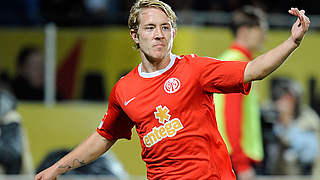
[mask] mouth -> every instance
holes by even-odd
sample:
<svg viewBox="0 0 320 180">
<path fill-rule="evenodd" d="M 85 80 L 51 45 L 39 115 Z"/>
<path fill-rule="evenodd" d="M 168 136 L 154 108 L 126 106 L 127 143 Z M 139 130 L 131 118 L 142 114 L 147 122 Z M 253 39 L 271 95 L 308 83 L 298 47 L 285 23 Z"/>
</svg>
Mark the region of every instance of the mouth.
<svg viewBox="0 0 320 180">
<path fill-rule="evenodd" d="M 159 47 L 157 48 L 161 47 L 164 47 L 166 45 L 162 44 L 156 44 L 152 46 L 155 47 Z"/>
</svg>

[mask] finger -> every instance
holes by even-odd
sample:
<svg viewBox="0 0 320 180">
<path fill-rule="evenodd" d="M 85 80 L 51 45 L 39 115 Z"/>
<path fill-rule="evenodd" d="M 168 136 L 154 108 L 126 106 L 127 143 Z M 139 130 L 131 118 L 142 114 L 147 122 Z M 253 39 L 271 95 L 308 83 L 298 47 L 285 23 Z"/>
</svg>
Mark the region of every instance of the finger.
<svg viewBox="0 0 320 180">
<path fill-rule="evenodd" d="M 294 8 L 292 8 L 289 10 L 287 11 L 292 15 L 296 16 L 296 10 L 295 12 Z"/>
<path fill-rule="evenodd" d="M 289 13 L 294 16 L 298 17 L 298 20 L 300 15 L 300 14 L 298 10 L 293 8 L 290 10 L 289 9 Z"/>
<path fill-rule="evenodd" d="M 310 24 L 310 20 L 306 15 L 305 17 L 307 24 Z"/>
<path fill-rule="evenodd" d="M 302 19 L 301 23 L 302 23 L 304 29 L 308 29 L 310 22 L 309 18 L 305 15 L 305 11 L 303 10 L 301 10 L 300 13 L 302 15 Z"/>
<path fill-rule="evenodd" d="M 311 22 L 310 21 L 309 17 L 305 15 L 305 19 L 307 22 Z"/>
<path fill-rule="evenodd" d="M 303 18 L 304 15 L 304 11 L 302 14 L 302 11 L 298 11 L 298 13 L 297 11 L 298 17 L 300 21 L 300 23 L 304 23 L 304 16 Z"/>
<path fill-rule="evenodd" d="M 305 25 L 305 20 L 303 16 L 304 16 L 304 11 L 300 10 L 302 11 L 299 11 L 299 13 L 298 17 L 299 21 L 298 27 L 300 27 L 302 25 L 303 28 Z"/>
<path fill-rule="evenodd" d="M 298 17 L 300 13 L 300 11 L 296 8 L 291 8 L 289 11 L 289 13 L 293 15 Z"/>
<path fill-rule="evenodd" d="M 298 17 L 297 21 L 295 23 L 299 28 L 302 24 L 304 28 L 305 26 L 305 21 L 303 16 L 306 16 L 304 15 L 305 11 L 303 10 L 300 11 L 296 8 L 291 8 L 292 12 L 293 13 L 289 13 L 291 14 Z"/>
<path fill-rule="evenodd" d="M 295 13 L 293 14 L 298 15 L 299 11 L 297 8 L 291 8 L 291 10 Z"/>
<path fill-rule="evenodd" d="M 309 30 L 308 29 L 310 25 L 310 19 L 306 16 L 304 16 L 305 24 L 305 30 Z"/>
<path fill-rule="evenodd" d="M 289 10 L 289 13 L 297 17 L 297 19 L 295 23 L 293 24 L 299 27 L 301 26 L 301 19 L 303 19 L 300 14 L 300 11 L 296 8 L 291 8 L 291 10 Z"/>
<path fill-rule="evenodd" d="M 305 15 L 305 11 L 303 10 L 302 9 L 302 14 L 304 22 L 306 23 L 310 23 L 310 19 Z"/>
</svg>

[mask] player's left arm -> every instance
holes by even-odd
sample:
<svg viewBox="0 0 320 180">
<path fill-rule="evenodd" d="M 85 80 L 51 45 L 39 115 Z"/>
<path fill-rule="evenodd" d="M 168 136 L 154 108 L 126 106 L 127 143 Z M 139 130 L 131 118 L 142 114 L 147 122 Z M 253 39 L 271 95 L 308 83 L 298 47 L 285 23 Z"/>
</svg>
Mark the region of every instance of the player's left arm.
<svg viewBox="0 0 320 180">
<path fill-rule="evenodd" d="M 244 83 L 250 82 L 256 80 L 260 80 L 266 77 L 281 65 L 287 58 L 300 44 L 304 36 L 308 29 L 310 24 L 310 20 L 305 14 L 305 10 L 300 10 L 300 11 L 296 8 L 291 8 L 288 13 L 298 17 L 297 21 L 293 25 L 291 31 L 291 36 L 285 41 L 279 45 L 275 48 L 271 50 L 249 62 L 245 70 L 244 75 Z"/>
</svg>

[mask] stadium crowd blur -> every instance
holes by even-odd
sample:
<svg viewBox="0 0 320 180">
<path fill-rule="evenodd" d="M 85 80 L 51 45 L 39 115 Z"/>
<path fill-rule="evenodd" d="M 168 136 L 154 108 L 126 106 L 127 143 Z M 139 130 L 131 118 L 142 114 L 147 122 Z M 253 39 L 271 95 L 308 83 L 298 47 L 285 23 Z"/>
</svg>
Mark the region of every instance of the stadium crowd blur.
<svg viewBox="0 0 320 180">
<path fill-rule="evenodd" d="M 284 80 L 282 86 L 273 84 L 271 91 L 271 102 L 262 112 L 264 144 L 266 157 L 264 162 L 257 169 L 257 173 L 266 175 L 275 174 L 301 174 L 308 175 L 312 173 L 316 157 L 319 151 L 317 144 L 319 140 L 316 134 L 319 130 L 319 119 L 315 112 L 309 108 L 312 107 L 319 115 L 320 111 L 320 97 L 316 97 L 315 86 L 315 81 L 310 81 L 310 107 L 300 103 L 302 94 L 301 90 L 294 88 L 294 83 L 289 80 Z M 11 0 L 0 2 L 0 26 L 12 26 L 16 27 L 27 26 L 37 27 L 42 26 L 50 22 L 54 22 L 58 26 L 65 27 L 121 25 L 126 25 L 130 7 L 136 0 L 24 0 Z M 307 9 L 307 14 L 320 15 L 320 1 L 312 0 L 305 1 L 299 0 L 286 0 L 282 1 L 274 0 L 203 0 L 199 1 L 193 0 L 162 0 L 170 5 L 178 14 L 189 11 L 200 12 L 232 12 L 244 5 L 248 4 L 259 7 L 268 13 L 286 13 L 290 7 L 298 7 L 303 9 Z M 39 100 L 43 99 L 43 66 L 41 50 L 36 47 L 27 47 L 26 49 L 22 49 L 18 58 L 18 65 L 21 70 L 16 79 L 12 80 L 4 73 L 0 73 L 2 84 L 12 91 L 18 99 L 31 100 Z M 280 115 L 284 111 L 291 111 L 300 112 L 297 114 L 291 114 L 289 119 L 284 125 Z M 289 103 L 288 98 L 292 100 L 296 110 L 281 109 L 281 107 L 289 107 L 290 105 L 283 105 L 280 103 Z M 28 55 L 35 61 L 39 61 L 39 63 L 25 63 Z M 21 69 L 25 66 L 39 70 L 29 72 Z M 23 78 L 28 77 L 37 81 L 29 82 Z M 2 121 L 0 116 L 0 127 L 7 124 Z M 291 167 L 284 170 L 276 167 Z M 21 119 L 13 122 L 19 125 Z M 303 112 L 307 107 L 307 111 L 308 116 Z M 312 117 L 302 119 L 301 116 L 305 116 Z M 12 109 L 15 110 L 15 105 L 12 105 Z M 7 97 L 15 99 L 11 95 Z M 1 150 L 1 138 L 0 140 L 0 152 Z M 25 97 L 27 95 L 34 97 Z M 223 23 L 219 25 L 227 25 Z M 22 80 L 25 84 L 22 85 Z"/>
<path fill-rule="evenodd" d="M 272 79 L 271 84 L 270 96 L 270 101 L 262 105 L 262 117 L 263 137 L 265 156 L 263 163 L 261 165 L 262 174 L 293 175 L 311 175 L 319 152 L 319 137 L 320 119 L 316 112 L 308 105 L 302 102 L 303 90 L 302 86 L 297 82 L 289 78 L 282 77 Z"/>
<path fill-rule="evenodd" d="M 35 26 L 45 24 L 49 22 L 53 22 L 60 26 L 94 26 L 116 24 L 126 25 L 129 10 L 134 1 L 135 0 L 53 0 L 48 0 L 44 1 L 36 0 L 13 0 L 9 1 L 2 1 L 0 8 L 0 25 L 25 26 Z M 269 13 L 286 13 L 289 7 L 297 7 L 301 9 L 307 9 L 308 14 L 320 14 L 320 2 L 315 0 L 301 1 L 303 0 L 286 0 L 282 1 L 272 0 L 203 0 L 199 1 L 193 0 L 165 0 L 163 1 L 171 5 L 173 9 L 177 12 L 188 11 L 218 11 L 231 12 L 246 4 L 250 4 L 260 8 Z"/>
</svg>

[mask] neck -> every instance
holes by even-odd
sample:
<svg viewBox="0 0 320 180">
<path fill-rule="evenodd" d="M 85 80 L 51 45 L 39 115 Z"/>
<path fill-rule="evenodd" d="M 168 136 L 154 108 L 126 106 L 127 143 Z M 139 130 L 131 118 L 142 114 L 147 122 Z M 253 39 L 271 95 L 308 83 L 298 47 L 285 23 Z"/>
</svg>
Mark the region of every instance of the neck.
<svg viewBox="0 0 320 180">
<path fill-rule="evenodd" d="M 247 44 L 247 40 L 246 39 L 238 38 L 237 39 L 236 38 L 234 42 L 247 50 L 251 52 L 253 52 L 252 48 L 249 48 L 251 47 Z"/>
<path fill-rule="evenodd" d="M 159 59 L 148 56 L 140 51 L 141 63 L 142 63 L 141 67 L 141 71 L 144 72 L 149 73 L 157 71 L 163 69 L 169 65 L 170 61 L 170 53 L 169 53 L 163 58 L 159 58 Z"/>
</svg>

